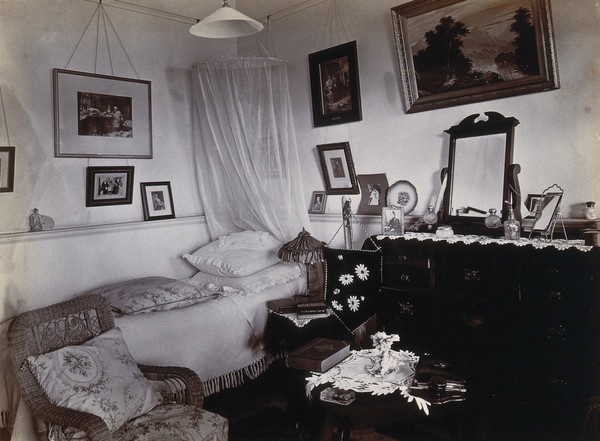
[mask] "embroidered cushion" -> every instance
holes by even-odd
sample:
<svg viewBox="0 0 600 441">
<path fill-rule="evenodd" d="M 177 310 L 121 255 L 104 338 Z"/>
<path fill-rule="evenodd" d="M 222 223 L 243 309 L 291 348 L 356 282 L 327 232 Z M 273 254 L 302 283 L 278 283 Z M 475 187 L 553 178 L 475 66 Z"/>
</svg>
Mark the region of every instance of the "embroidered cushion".
<svg viewBox="0 0 600 441">
<path fill-rule="evenodd" d="M 303 275 L 303 268 L 296 263 L 290 262 L 279 262 L 279 263 L 250 275 L 242 277 L 230 277 L 220 276 L 199 272 L 188 281 L 193 284 L 201 284 L 212 283 L 218 285 L 231 287 L 236 289 L 240 289 L 248 293 L 256 292 L 297 279 Z"/>
<path fill-rule="evenodd" d="M 382 280 L 382 255 L 381 251 L 335 249 L 325 248 L 326 269 L 325 292 L 325 301 L 336 316 L 348 330 L 352 332 L 366 321 L 376 312 L 377 298 L 381 288 Z"/>
<path fill-rule="evenodd" d="M 54 404 L 94 414 L 102 418 L 112 432 L 131 419 L 142 415 L 148 412 L 161 402 L 161 396 L 144 376 L 131 356 L 119 328 L 114 328 L 80 345 L 76 346 L 67 346 L 50 353 L 28 357 L 29 367 L 48 398 Z"/>
<path fill-rule="evenodd" d="M 100 294 L 108 300 L 116 316 L 182 308 L 219 296 L 220 287 L 205 285 L 195 285 L 174 279 L 156 276 L 134 279 L 109 285 L 92 291 L 91 293 Z"/>
<path fill-rule="evenodd" d="M 254 274 L 281 261 L 277 255 L 282 243 L 270 234 L 264 232 L 248 231 L 228 235 L 201 247 L 192 254 L 184 254 L 183 258 L 199 270 L 208 274 L 227 277 L 242 277 Z"/>
</svg>

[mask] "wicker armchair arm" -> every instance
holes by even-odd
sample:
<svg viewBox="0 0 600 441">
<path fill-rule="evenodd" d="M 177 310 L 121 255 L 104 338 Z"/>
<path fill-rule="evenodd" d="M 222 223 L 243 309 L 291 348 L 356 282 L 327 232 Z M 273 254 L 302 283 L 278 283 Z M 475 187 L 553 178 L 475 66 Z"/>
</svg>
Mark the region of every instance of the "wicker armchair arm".
<svg viewBox="0 0 600 441">
<path fill-rule="evenodd" d="M 204 393 L 204 387 L 198 375 L 192 370 L 186 367 L 174 366 L 152 366 L 139 364 L 138 366 L 146 378 L 153 381 L 159 381 L 175 379 L 180 381 L 170 383 L 171 387 L 177 387 L 176 384 L 182 382 L 185 388 L 174 390 L 174 399 L 179 395 L 184 397 L 184 403 L 199 407 L 203 407 Z"/>
<path fill-rule="evenodd" d="M 100 417 L 96 415 L 51 404 L 43 404 L 37 407 L 35 412 L 35 416 L 48 423 L 57 425 L 63 427 L 71 427 L 85 432 L 90 441 L 112 441 L 112 437 L 107 425 Z"/>
</svg>

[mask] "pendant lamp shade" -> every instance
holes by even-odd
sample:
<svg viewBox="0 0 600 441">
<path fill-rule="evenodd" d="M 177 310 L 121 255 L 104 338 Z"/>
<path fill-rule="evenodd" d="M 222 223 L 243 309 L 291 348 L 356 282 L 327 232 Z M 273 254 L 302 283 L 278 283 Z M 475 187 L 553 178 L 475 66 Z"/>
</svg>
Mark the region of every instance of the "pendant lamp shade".
<svg viewBox="0 0 600 441">
<path fill-rule="evenodd" d="M 207 38 L 231 38 L 247 36 L 260 32 L 264 28 L 261 23 L 245 15 L 228 5 L 227 0 L 224 0 L 221 8 L 201 20 L 190 28 L 190 33 L 196 36 Z"/>
</svg>

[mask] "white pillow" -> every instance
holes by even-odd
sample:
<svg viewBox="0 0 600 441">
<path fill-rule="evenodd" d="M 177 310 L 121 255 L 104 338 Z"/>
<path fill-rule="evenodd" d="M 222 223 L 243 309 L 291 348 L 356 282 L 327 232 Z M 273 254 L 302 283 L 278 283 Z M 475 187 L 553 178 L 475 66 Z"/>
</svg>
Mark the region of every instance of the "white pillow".
<svg viewBox="0 0 600 441">
<path fill-rule="evenodd" d="M 130 420 L 148 412 L 161 402 L 161 395 L 143 375 L 130 354 L 119 328 L 114 328 L 78 346 L 68 346 L 46 354 L 28 357 L 30 369 L 50 401 L 57 405 L 94 414 L 102 418 L 111 432 L 116 430 Z"/>
<path fill-rule="evenodd" d="M 247 292 L 247 293 L 258 292 L 276 285 L 282 284 L 295 279 L 303 275 L 303 267 L 296 263 L 290 262 L 279 262 L 279 263 L 250 275 L 242 277 L 228 277 L 220 276 L 199 272 L 188 281 L 193 284 L 201 286 L 210 283 L 221 286 L 227 286 Z"/>
<path fill-rule="evenodd" d="M 269 267 L 281 261 L 276 255 L 283 244 L 268 233 L 251 231 L 231 234 L 220 238 L 198 249 L 192 254 L 184 254 L 183 257 L 195 267 L 202 272 L 213 275 L 229 277 L 241 277 L 250 275 Z"/>
</svg>

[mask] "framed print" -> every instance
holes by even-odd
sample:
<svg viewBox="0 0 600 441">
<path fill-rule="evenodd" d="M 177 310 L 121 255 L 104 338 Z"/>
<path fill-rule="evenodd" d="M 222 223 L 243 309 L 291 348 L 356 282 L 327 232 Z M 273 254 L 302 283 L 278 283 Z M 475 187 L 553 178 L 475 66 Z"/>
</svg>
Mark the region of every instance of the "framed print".
<svg viewBox="0 0 600 441">
<path fill-rule="evenodd" d="M 402 208 L 390 207 L 383 207 L 381 216 L 382 228 L 382 234 L 386 235 L 395 236 L 404 234 L 404 211 Z"/>
<path fill-rule="evenodd" d="M 147 221 L 151 220 L 168 219 L 175 218 L 175 213 L 171 189 L 170 182 L 167 181 L 163 182 L 152 182 L 140 183 L 141 189 L 144 218 Z"/>
<path fill-rule="evenodd" d="M 14 192 L 14 183 L 15 161 L 15 147 L 9 146 L 2 146 L 0 149 L 0 192 Z"/>
<path fill-rule="evenodd" d="M 317 145 L 317 149 L 320 163 L 326 187 L 326 193 L 339 195 L 342 194 L 359 194 L 358 184 L 351 155 L 349 143 L 347 142 Z"/>
<path fill-rule="evenodd" d="M 362 120 L 357 50 L 356 41 L 352 41 L 347 43 L 309 54 L 309 65 L 314 126 L 319 127 Z"/>
<path fill-rule="evenodd" d="M 415 0 L 392 8 L 392 19 L 406 112 L 411 113 L 555 89 L 559 88 L 558 69 L 550 5 L 550 0 L 494 0 L 483 2 L 479 0 Z"/>
<path fill-rule="evenodd" d="M 147 81 L 59 69 L 53 69 L 54 101 L 54 140 L 56 157 L 95 157 L 118 158 L 152 158 L 151 82 Z"/>
<path fill-rule="evenodd" d="M 326 202 L 327 198 L 325 191 L 314 191 L 311 199 L 309 211 L 310 214 L 321 214 L 325 213 Z"/>
<path fill-rule="evenodd" d="M 357 210 L 357 214 L 377 215 L 381 215 L 382 208 L 386 206 L 386 196 L 388 188 L 388 182 L 386 174 L 382 173 L 383 174 L 374 174 L 358 175 L 357 177 L 360 185 L 360 189 L 362 196 Z"/>
<path fill-rule="evenodd" d="M 93 167 L 87 167 L 86 192 L 86 207 L 112 205 L 131 204 L 134 174 L 134 166 L 115 167 L 95 166 Z"/>
</svg>

